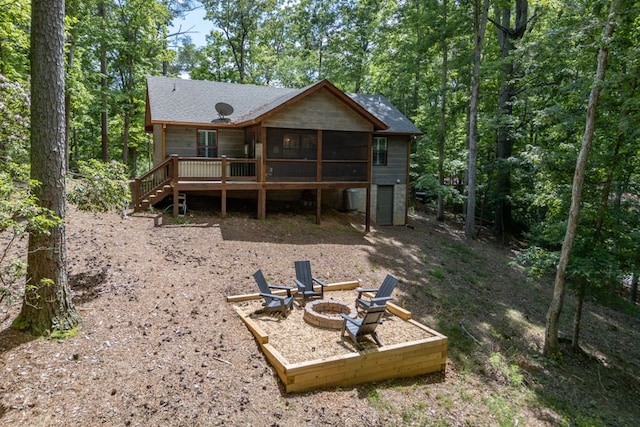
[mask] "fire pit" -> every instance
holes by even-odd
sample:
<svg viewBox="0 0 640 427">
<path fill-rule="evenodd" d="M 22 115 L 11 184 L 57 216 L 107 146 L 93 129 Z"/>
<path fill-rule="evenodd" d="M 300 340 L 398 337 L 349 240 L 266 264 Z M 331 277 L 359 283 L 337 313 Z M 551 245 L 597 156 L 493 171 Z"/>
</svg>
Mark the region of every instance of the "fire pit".
<svg viewBox="0 0 640 427">
<path fill-rule="evenodd" d="M 306 322 L 312 325 L 325 328 L 334 329 L 341 329 L 344 321 L 340 315 L 340 313 L 347 314 L 352 317 L 356 317 L 357 315 L 355 308 L 351 308 L 344 304 L 328 300 L 316 300 L 306 305 L 303 317 Z"/>
</svg>

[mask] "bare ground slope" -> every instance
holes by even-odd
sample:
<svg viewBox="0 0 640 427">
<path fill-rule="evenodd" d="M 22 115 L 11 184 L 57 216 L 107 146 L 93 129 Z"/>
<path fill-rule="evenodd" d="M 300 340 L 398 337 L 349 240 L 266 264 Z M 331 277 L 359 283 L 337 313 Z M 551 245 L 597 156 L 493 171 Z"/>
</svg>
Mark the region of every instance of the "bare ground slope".
<svg viewBox="0 0 640 427">
<path fill-rule="evenodd" d="M 364 235 L 360 216 L 328 213 L 320 226 L 313 225 L 313 216 L 273 213 L 263 222 L 235 212 L 224 220 L 211 213 L 194 212 L 183 225 L 165 219 L 165 225 L 156 228 L 151 217 L 137 214 L 123 219 L 113 214 L 91 214 L 70 210 L 67 227 L 70 283 L 84 322 L 76 336 L 61 341 L 29 338 L 8 328 L 20 309 L 18 303 L 0 308 L 0 425 L 224 425 L 261 426 L 328 425 L 351 426 L 426 425 L 576 425 L 601 422 L 607 425 L 635 425 L 640 419 L 640 321 L 588 302 L 583 321 L 583 354 L 568 353 L 557 363 L 541 357 L 544 321 L 552 284 L 528 282 L 520 270 L 510 264 L 512 251 L 488 242 L 464 242 L 458 228 L 437 223 L 429 214 L 412 215 L 409 227 L 383 227 Z M 394 301 L 412 312 L 417 320 L 451 337 L 446 376 L 436 375 L 346 388 L 287 395 L 254 340 L 224 296 L 256 291 L 251 274 L 260 267 L 274 283 L 292 284 L 293 260 L 310 259 L 315 274 L 328 282 L 360 279 L 364 286 L 377 287 L 388 272 L 400 278 Z M 563 331 L 569 333 L 573 300 L 569 297 L 563 315 Z"/>
</svg>

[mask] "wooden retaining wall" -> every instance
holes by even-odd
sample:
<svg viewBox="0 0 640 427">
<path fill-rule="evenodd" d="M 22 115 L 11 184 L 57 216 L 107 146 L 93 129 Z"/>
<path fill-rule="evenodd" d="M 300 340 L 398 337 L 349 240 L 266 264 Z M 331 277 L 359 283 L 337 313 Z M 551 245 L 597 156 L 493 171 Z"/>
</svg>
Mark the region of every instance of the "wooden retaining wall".
<svg viewBox="0 0 640 427">
<path fill-rule="evenodd" d="M 256 339 L 267 359 L 271 363 L 285 387 L 286 392 L 299 392 L 322 388 L 348 386 L 397 378 L 411 377 L 436 372 L 445 372 L 446 364 L 448 337 L 411 319 L 411 313 L 389 302 L 386 306 L 390 312 L 417 328 L 423 329 L 433 336 L 421 340 L 379 347 L 332 357 L 290 364 L 277 349 L 269 343 L 269 338 L 255 321 L 236 308 L 237 312 Z M 344 282 L 332 289 L 348 289 L 357 287 L 359 282 Z M 229 302 L 250 299 L 250 295 L 227 297 Z"/>
</svg>

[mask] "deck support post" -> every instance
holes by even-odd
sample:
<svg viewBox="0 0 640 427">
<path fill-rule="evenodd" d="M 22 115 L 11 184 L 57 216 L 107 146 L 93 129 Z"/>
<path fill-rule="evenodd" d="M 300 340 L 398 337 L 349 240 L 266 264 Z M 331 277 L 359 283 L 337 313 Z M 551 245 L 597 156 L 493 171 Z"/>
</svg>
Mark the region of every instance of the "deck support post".
<svg viewBox="0 0 640 427">
<path fill-rule="evenodd" d="M 322 191 L 321 189 L 317 189 L 316 194 L 316 225 L 320 225 L 321 221 L 321 201 L 322 197 L 321 195 Z"/>
<path fill-rule="evenodd" d="M 177 182 L 173 182 L 173 217 L 176 218 L 179 216 L 179 191 L 178 189 Z"/>
<path fill-rule="evenodd" d="M 261 188 L 258 192 L 258 220 L 262 220 L 266 219 L 266 190 L 265 188 Z"/>
<path fill-rule="evenodd" d="M 228 169 L 227 164 L 227 156 L 223 154 L 221 164 L 222 171 L 221 172 L 221 181 L 222 185 L 221 196 L 221 218 L 225 219 L 226 215 L 226 189 L 227 173 Z"/>
<path fill-rule="evenodd" d="M 365 220 L 365 232 L 370 232 L 370 227 L 371 221 L 370 217 L 371 197 L 371 185 L 369 185 L 366 189 L 366 199 Z"/>
<path fill-rule="evenodd" d="M 225 219 L 224 218 L 226 217 L 227 205 L 226 188 L 223 187 L 221 191 L 221 218 Z"/>
</svg>

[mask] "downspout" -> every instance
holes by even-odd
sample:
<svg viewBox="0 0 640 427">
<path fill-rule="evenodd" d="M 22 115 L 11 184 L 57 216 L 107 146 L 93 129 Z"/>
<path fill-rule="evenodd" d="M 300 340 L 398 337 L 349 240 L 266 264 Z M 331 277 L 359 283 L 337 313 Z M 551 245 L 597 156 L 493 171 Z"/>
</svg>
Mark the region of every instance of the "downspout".
<svg viewBox="0 0 640 427">
<path fill-rule="evenodd" d="M 161 144 L 161 157 L 160 161 L 162 162 L 166 157 L 166 122 L 162 124 Z"/>
<path fill-rule="evenodd" d="M 365 231 L 366 233 L 370 232 L 370 228 L 371 222 L 370 218 L 371 200 L 372 173 L 372 148 L 373 132 L 370 132 L 368 136 L 368 155 L 367 176 L 367 180 L 368 184 L 366 188 L 366 197 L 365 220 Z"/>
<path fill-rule="evenodd" d="M 408 225 L 408 217 L 410 194 L 410 159 L 412 143 L 412 136 L 408 136 L 407 155 L 406 163 L 405 194 L 405 221 L 404 225 Z"/>
</svg>

